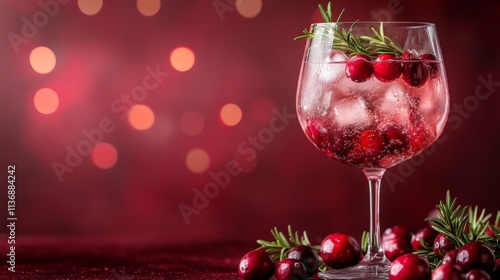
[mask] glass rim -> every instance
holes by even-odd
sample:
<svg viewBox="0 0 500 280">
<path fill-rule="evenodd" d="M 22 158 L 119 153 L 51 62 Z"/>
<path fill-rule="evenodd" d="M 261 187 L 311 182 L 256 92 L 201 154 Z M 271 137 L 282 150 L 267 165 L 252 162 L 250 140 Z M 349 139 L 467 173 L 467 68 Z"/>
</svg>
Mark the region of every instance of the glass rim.
<svg viewBox="0 0 500 280">
<path fill-rule="evenodd" d="M 375 24 L 379 25 L 382 23 L 386 26 L 400 27 L 413 28 L 420 28 L 435 27 L 436 24 L 431 22 L 406 21 L 342 21 L 338 22 L 322 22 L 312 23 L 311 26 L 332 25 L 347 25 L 351 26 L 352 24 L 356 23 L 356 25 L 361 24 L 367 25 L 368 24 Z"/>
</svg>

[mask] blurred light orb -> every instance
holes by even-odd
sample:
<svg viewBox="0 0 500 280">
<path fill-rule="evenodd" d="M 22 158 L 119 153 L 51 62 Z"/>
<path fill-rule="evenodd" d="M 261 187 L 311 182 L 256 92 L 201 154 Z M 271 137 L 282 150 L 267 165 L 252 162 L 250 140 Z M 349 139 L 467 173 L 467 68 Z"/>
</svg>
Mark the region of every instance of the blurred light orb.
<svg viewBox="0 0 500 280">
<path fill-rule="evenodd" d="M 92 151 L 91 158 L 92 162 L 99 168 L 104 169 L 108 169 L 112 167 L 116 164 L 118 156 L 117 150 L 114 146 L 110 144 L 105 142 L 100 142 L 102 143 L 97 143 L 94 147 Z"/>
<path fill-rule="evenodd" d="M 241 121 L 242 117 L 242 112 L 241 108 L 237 105 L 232 103 L 229 103 L 225 105 L 221 108 L 220 115 L 221 120 L 225 125 L 230 126 L 234 126 L 238 124 Z"/>
<path fill-rule="evenodd" d="M 53 89 L 47 88 L 41 88 L 35 93 L 34 100 L 34 105 L 37 111 L 42 114 L 48 115 L 54 113 L 57 109 L 59 105 L 59 99 L 58 95 Z"/>
<path fill-rule="evenodd" d="M 210 158 L 207 152 L 202 149 L 193 149 L 187 154 L 186 161 L 187 168 L 192 172 L 195 173 L 201 173 L 207 170 L 210 164 Z"/>
<path fill-rule="evenodd" d="M 178 71 L 181 72 L 185 72 L 189 70 L 194 66 L 195 60 L 195 56 L 193 52 L 193 51 L 188 48 L 184 47 L 179 47 L 172 51 L 172 52 L 170 56 L 170 62 L 173 68 Z"/>
<path fill-rule="evenodd" d="M 200 113 L 192 111 L 183 114 L 180 121 L 180 125 L 181 129 L 186 135 L 193 136 L 197 135 L 202 132 L 205 122 L 203 117 Z"/>
<path fill-rule="evenodd" d="M 237 0 L 236 2 L 236 6 L 238 13 L 242 16 L 246 18 L 252 18 L 256 16 L 261 12 L 262 8 L 262 0 Z"/>
<path fill-rule="evenodd" d="M 30 64 L 34 71 L 40 74 L 46 74 L 51 72 L 55 68 L 56 62 L 56 57 L 54 52 L 49 48 L 44 46 L 40 46 L 33 49 L 30 54 L 29 60 Z"/>
<path fill-rule="evenodd" d="M 102 8 L 103 4 L 103 0 L 78 0 L 78 6 L 81 12 L 86 15 L 91 16 L 97 14 Z"/>
<path fill-rule="evenodd" d="M 159 0 L 137 0 L 136 3 L 137 8 L 139 12 L 140 13 L 144 16 L 152 16 L 158 13 L 161 7 L 161 1 Z"/>
<path fill-rule="evenodd" d="M 140 104 L 139 104 L 132 106 L 129 112 L 128 119 L 132 127 L 138 130 L 146 130 L 150 128 L 151 128 L 155 121 L 155 117 L 154 113 L 148 106 Z"/>
</svg>

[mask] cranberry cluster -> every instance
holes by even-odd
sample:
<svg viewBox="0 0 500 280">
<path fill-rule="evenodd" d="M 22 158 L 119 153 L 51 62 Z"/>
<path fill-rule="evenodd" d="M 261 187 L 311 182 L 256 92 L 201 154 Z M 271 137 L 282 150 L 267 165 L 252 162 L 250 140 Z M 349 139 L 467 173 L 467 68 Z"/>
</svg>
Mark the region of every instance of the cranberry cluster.
<svg viewBox="0 0 500 280">
<path fill-rule="evenodd" d="M 287 258 L 275 264 L 274 260 L 269 253 L 262 249 L 255 250 L 248 253 L 241 259 L 239 266 L 239 276 L 246 280 L 264 280 L 269 279 L 274 275 L 277 280 L 304 280 L 312 276 L 317 272 L 319 265 L 319 257 L 315 250 L 308 246 L 300 245 L 293 248 L 288 253 Z"/>
<path fill-rule="evenodd" d="M 363 82 L 370 78 L 372 75 L 382 82 L 389 82 L 398 78 L 402 75 L 404 80 L 409 86 L 419 88 L 424 85 L 428 77 L 435 78 L 439 75 L 439 67 L 436 56 L 432 54 L 425 54 L 421 55 L 417 58 L 411 53 L 406 51 L 399 57 L 392 54 L 381 54 L 372 62 L 370 57 L 364 54 L 356 54 L 349 59 L 346 66 L 346 75 L 352 80 L 356 82 Z"/>
<path fill-rule="evenodd" d="M 482 242 L 473 241 L 459 248 L 452 244 L 445 235 L 437 232 L 431 228 L 423 228 L 413 234 L 404 227 L 400 226 L 394 226 L 386 230 L 382 237 L 382 245 L 386 256 L 392 263 L 389 274 L 389 280 L 396 280 L 410 279 L 417 280 L 447 280 L 459 279 L 468 280 L 500 280 L 500 259 L 496 260 L 492 249 Z M 438 256 L 442 257 L 441 265 L 436 268 L 432 273 L 428 261 L 423 257 L 411 253 L 419 250 L 431 250 Z"/>
</svg>

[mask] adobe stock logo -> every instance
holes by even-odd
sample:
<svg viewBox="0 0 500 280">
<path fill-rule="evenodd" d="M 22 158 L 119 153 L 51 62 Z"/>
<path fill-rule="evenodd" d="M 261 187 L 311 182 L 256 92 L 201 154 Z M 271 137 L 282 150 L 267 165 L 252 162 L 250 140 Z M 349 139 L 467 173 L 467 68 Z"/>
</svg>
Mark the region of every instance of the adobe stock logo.
<svg viewBox="0 0 500 280">
<path fill-rule="evenodd" d="M 208 207 L 210 200 L 215 198 L 220 194 L 220 190 L 225 188 L 230 184 L 231 178 L 238 175 L 243 171 L 237 160 L 231 159 L 225 165 L 225 169 L 217 172 L 210 171 L 209 175 L 212 180 L 206 184 L 203 188 L 192 188 L 194 195 L 190 204 L 180 203 L 178 208 L 186 224 L 190 224 L 192 215 L 199 215 L 204 208 Z M 290 122 L 290 121 L 298 117 L 294 114 L 288 113 L 286 106 L 281 110 L 273 109 L 274 116 L 270 119 L 268 127 L 261 128 L 256 135 L 250 135 L 246 140 L 241 142 L 237 148 L 237 154 L 247 162 L 250 163 L 257 159 L 257 153 L 264 150 L 268 144 L 274 141 L 276 133 L 282 132 Z"/>
<path fill-rule="evenodd" d="M 10 32 L 6 35 L 16 55 L 19 51 L 19 46 L 22 44 L 27 44 L 31 38 L 34 38 L 38 33 L 40 29 L 46 26 L 49 22 L 50 18 L 54 18 L 58 14 L 60 10 L 60 5 L 64 5 L 70 2 L 70 0 L 49 0 L 45 1 L 41 0 L 38 3 L 41 9 L 36 12 L 29 18 L 25 16 L 21 18 L 22 26 L 19 34 L 14 32 Z"/>
</svg>

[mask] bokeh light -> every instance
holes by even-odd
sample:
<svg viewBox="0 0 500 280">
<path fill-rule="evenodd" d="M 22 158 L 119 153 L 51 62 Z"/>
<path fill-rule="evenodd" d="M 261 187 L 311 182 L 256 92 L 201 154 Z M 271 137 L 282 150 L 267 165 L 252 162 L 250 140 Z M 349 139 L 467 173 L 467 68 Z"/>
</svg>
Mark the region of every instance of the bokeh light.
<svg viewBox="0 0 500 280">
<path fill-rule="evenodd" d="M 241 108 L 237 105 L 232 103 L 230 103 L 223 106 L 220 112 L 220 116 L 221 120 L 225 125 L 230 126 L 234 126 L 238 124 L 241 121 L 242 117 L 242 112 Z"/>
<path fill-rule="evenodd" d="M 150 128 L 154 123 L 155 119 L 155 116 L 153 112 L 148 106 L 140 104 L 132 106 L 129 112 L 128 119 L 132 127 L 138 130 L 146 130 Z"/>
<path fill-rule="evenodd" d="M 44 46 L 40 46 L 33 49 L 30 54 L 29 61 L 30 59 L 30 64 L 34 71 L 41 74 L 46 74 L 51 72 L 55 68 L 56 62 L 56 57 L 54 52 L 49 48 Z"/>
<path fill-rule="evenodd" d="M 180 72 L 185 72 L 189 70 L 194 66 L 195 60 L 195 56 L 193 52 L 193 51 L 188 48 L 184 47 L 179 47 L 172 51 L 172 52 L 170 56 L 170 60 L 172 67 L 176 70 Z"/>
<path fill-rule="evenodd" d="M 99 168 L 104 169 L 108 169 L 112 167 L 116 164 L 118 156 L 117 150 L 114 146 L 110 144 L 105 142 L 100 142 L 102 143 L 97 143 L 94 147 L 92 151 L 91 158 L 93 163 Z"/>
<path fill-rule="evenodd" d="M 199 134 L 203 130 L 205 122 L 203 117 L 200 113 L 192 111 L 183 114 L 180 121 L 180 126 L 182 131 L 186 134 L 190 136 L 194 136 Z"/>
<path fill-rule="evenodd" d="M 46 115 L 54 113 L 57 109 L 59 105 L 59 98 L 57 93 L 53 90 L 49 88 L 43 88 L 38 90 L 35 94 L 34 99 L 34 105 L 37 111 L 41 113 Z"/>
<path fill-rule="evenodd" d="M 239 14 L 246 18 L 252 18 L 256 16 L 261 12 L 262 8 L 262 0 L 237 0 L 236 5 L 237 10 Z"/>
<path fill-rule="evenodd" d="M 136 4 L 138 10 L 142 15 L 147 16 L 152 16 L 158 13 L 161 7 L 161 1 L 159 0 L 137 0 Z"/>
<path fill-rule="evenodd" d="M 102 8 L 103 4 L 103 0 L 78 0 L 78 6 L 81 12 L 86 15 L 91 16 L 97 14 Z"/>
<path fill-rule="evenodd" d="M 210 158 L 207 152 L 202 149 L 193 149 L 187 154 L 186 161 L 187 168 L 192 172 L 195 173 L 201 173 L 207 170 L 210 164 Z"/>
</svg>

